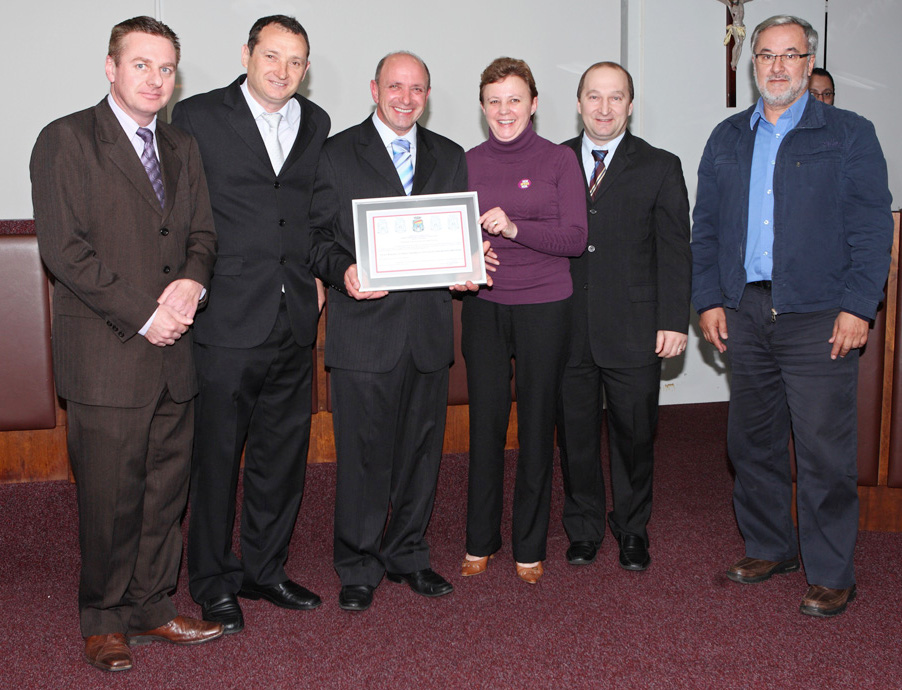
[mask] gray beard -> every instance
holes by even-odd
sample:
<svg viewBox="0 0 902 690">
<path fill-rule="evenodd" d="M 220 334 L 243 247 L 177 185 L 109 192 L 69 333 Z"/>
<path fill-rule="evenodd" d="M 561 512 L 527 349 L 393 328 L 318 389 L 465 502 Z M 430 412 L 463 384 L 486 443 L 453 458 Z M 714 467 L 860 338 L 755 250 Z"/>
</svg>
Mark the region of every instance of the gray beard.
<svg viewBox="0 0 902 690">
<path fill-rule="evenodd" d="M 786 107 L 793 103 L 808 89 L 809 77 L 805 76 L 797 89 L 791 89 L 782 94 L 773 94 L 768 91 L 766 81 L 764 86 L 758 86 L 760 95 L 765 103 L 771 107 Z M 757 70 L 755 70 L 756 85 L 758 83 L 757 74 Z"/>
</svg>

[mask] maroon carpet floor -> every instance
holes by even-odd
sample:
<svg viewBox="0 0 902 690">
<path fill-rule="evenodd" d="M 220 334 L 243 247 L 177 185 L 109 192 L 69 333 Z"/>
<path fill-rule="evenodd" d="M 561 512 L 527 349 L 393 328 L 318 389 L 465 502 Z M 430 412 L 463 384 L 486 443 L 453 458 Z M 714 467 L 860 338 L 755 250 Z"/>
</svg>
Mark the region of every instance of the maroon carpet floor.
<svg viewBox="0 0 902 690">
<path fill-rule="evenodd" d="M 561 487 L 557 470 L 545 578 L 535 587 L 517 580 L 508 542 L 482 576 L 464 579 L 457 572 L 464 549 L 466 455 L 445 456 L 429 535 L 435 569 L 454 582 L 454 594 L 435 600 L 418 597 L 405 586 L 382 581 L 369 612 L 348 614 L 337 607 L 339 582 L 330 563 L 335 465 L 312 465 L 287 567 L 290 576 L 322 595 L 325 604 L 312 612 L 285 611 L 261 601 L 244 601 L 246 631 L 199 647 L 180 648 L 160 643 L 136 648 L 134 670 L 108 675 L 82 662 L 76 603 L 78 558 L 75 489 L 66 482 L 0 486 L 0 688 L 452 688 L 463 690 L 479 688 L 902 688 L 901 534 L 861 533 L 856 554 L 859 597 L 839 619 L 819 620 L 800 615 L 797 606 L 807 587 L 803 572 L 779 577 L 763 584 L 743 586 L 728 581 L 723 572 L 743 552 L 730 505 L 731 477 L 725 454 L 725 404 L 662 407 L 655 481 L 655 509 L 650 527 L 652 566 L 642 574 L 619 569 L 615 541 L 608 535 L 596 563 L 585 567 L 570 567 L 563 558 L 568 542 L 560 523 Z M 184 570 L 174 599 L 181 612 L 199 616 L 199 609 L 189 598 Z M 513 469 L 517 454 L 508 453 L 508 468 Z"/>
</svg>

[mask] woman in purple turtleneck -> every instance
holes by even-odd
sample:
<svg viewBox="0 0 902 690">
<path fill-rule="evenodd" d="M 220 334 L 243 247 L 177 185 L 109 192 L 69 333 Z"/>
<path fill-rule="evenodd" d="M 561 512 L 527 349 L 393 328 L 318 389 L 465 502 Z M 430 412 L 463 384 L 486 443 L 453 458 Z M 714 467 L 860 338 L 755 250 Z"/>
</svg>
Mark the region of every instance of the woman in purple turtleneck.
<svg viewBox="0 0 902 690">
<path fill-rule="evenodd" d="M 571 281 L 568 257 L 581 255 L 587 243 L 587 218 L 583 175 L 573 151 L 537 136 L 530 120 L 537 109 L 537 90 L 529 66 L 520 59 L 497 58 L 481 74 L 480 101 L 490 132 L 489 140 L 467 152 L 470 189 L 478 192 L 481 212 L 480 223 L 499 260 L 492 287 L 464 297 L 462 321 L 462 349 L 466 361 L 469 396 L 470 451 L 466 557 L 460 570 L 464 577 L 485 571 L 489 557 L 501 547 L 500 527 L 503 492 L 504 449 L 511 401 L 511 358 L 515 359 L 519 450 L 513 506 L 512 545 L 518 576 L 532 585 L 542 576 L 550 508 L 555 410 L 569 344 Z"/>
</svg>

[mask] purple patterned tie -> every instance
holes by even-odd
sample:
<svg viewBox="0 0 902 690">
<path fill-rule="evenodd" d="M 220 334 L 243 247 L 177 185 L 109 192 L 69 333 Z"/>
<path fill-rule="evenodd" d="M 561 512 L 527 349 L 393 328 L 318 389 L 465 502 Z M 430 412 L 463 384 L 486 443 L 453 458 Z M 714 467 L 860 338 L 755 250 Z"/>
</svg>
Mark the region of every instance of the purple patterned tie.
<svg viewBox="0 0 902 690">
<path fill-rule="evenodd" d="M 141 161 L 149 178 L 158 199 L 162 208 L 165 208 L 165 194 L 161 176 L 161 172 L 159 162 L 156 156 L 153 144 L 153 133 L 149 128 L 137 128 L 137 135 L 142 138 L 144 142 L 144 150 L 141 156 Z"/>
</svg>

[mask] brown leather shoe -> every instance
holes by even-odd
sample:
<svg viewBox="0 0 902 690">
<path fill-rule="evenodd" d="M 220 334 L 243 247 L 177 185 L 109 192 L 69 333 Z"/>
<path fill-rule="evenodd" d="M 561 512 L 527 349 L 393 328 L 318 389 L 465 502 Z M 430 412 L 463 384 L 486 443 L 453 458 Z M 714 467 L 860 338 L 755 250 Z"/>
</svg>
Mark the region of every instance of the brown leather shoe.
<svg viewBox="0 0 902 690">
<path fill-rule="evenodd" d="M 848 604 L 856 598 L 857 590 L 856 585 L 843 589 L 834 589 L 815 585 L 811 585 L 808 590 L 800 605 L 800 612 L 807 615 L 818 617 L 827 617 L 839 615 L 844 612 Z"/>
<path fill-rule="evenodd" d="M 191 645 L 203 643 L 221 637 L 224 631 L 221 623 L 203 621 L 184 616 L 177 616 L 167 624 L 139 634 L 129 636 L 129 645 L 141 645 L 156 641 L 162 641 L 180 645 Z"/>
<path fill-rule="evenodd" d="M 494 554 L 486 557 L 481 557 L 476 560 L 470 560 L 466 558 L 462 562 L 460 574 L 464 577 L 474 576 L 483 573 L 487 568 L 488 562 L 490 558 L 494 558 Z"/>
<path fill-rule="evenodd" d="M 728 578 L 736 582 L 747 584 L 762 582 L 769 579 L 774 575 L 795 572 L 800 569 L 800 563 L 798 557 L 778 562 L 745 557 L 733 564 L 726 574 Z"/>
<path fill-rule="evenodd" d="M 124 634 L 120 633 L 95 635 L 85 638 L 84 658 L 90 664 L 105 671 L 122 671 L 131 669 L 133 665 L 133 659 Z"/>
<path fill-rule="evenodd" d="M 542 562 L 540 562 L 535 566 L 524 566 L 516 562 L 516 571 L 518 576 L 524 581 L 530 584 L 536 584 L 543 575 L 544 571 Z"/>
</svg>

